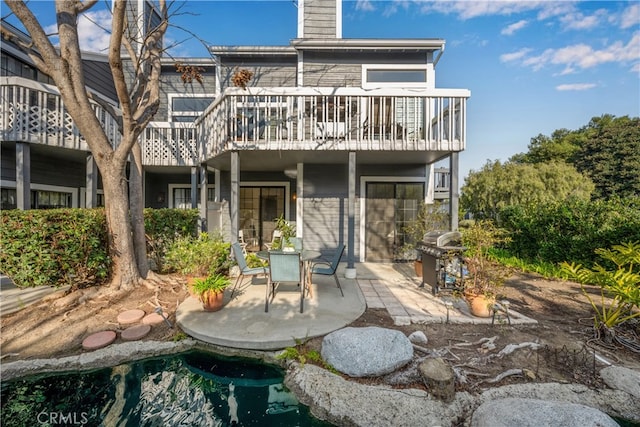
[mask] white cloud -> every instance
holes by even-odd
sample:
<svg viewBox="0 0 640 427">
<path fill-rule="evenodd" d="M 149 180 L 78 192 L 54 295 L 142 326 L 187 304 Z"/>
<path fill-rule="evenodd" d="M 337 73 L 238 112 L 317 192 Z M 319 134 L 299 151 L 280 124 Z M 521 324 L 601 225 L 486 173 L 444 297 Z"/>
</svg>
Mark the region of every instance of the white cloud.
<svg viewBox="0 0 640 427">
<path fill-rule="evenodd" d="M 504 54 L 500 56 L 500 61 L 503 62 L 512 62 L 517 61 L 525 57 L 531 50 L 530 48 L 524 48 L 515 52 Z"/>
<path fill-rule="evenodd" d="M 79 16 L 78 23 L 78 34 L 81 51 L 104 53 L 108 49 L 110 37 L 111 21 L 112 16 L 109 10 L 100 10 L 98 11 L 90 11 Z M 49 34 L 57 34 L 57 24 L 52 24 L 43 29 Z M 59 45 L 57 36 L 52 39 L 52 42 Z"/>
<path fill-rule="evenodd" d="M 626 8 L 621 17 L 621 28 L 624 29 L 629 28 L 636 25 L 640 25 L 640 4 L 636 3 Z"/>
<path fill-rule="evenodd" d="M 501 34 L 506 35 L 511 35 L 515 33 L 517 31 L 523 28 L 528 24 L 528 20 L 521 20 L 517 22 L 512 24 L 511 24 L 505 28 L 501 31 Z"/>
<path fill-rule="evenodd" d="M 617 41 L 600 49 L 595 49 L 591 46 L 583 43 L 568 46 L 557 49 L 547 49 L 539 55 L 527 57 L 531 49 L 523 49 L 514 53 L 502 55 L 500 58 L 502 62 L 511 62 L 522 60 L 521 65 L 531 67 L 535 72 L 548 65 L 563 65 L 565 68 L 561 74 L 568 74 L 574 72 L 575 68 L 586 69 L 607 63 L 623 63 L 636 62 L 640 60 L 640 31 L 634 34 L 628 43 Z"/>
<path fill-rule="evenodd" d="M 359 11 L 370 12 L 375 10 L 376 9 L 371 0 L 357 0 L 356 2 L 355 9 Z"/>
<path fill-rule="evenodd" d="M 606 20 L 608 16 L 607 12 L 603 9 L 600 9 L 593 14 L 586 16 L 579 12 L 570 13 L 564 15 L 559 18 L 565 29 L 570 30 L 584 30 L 593 28 L 599 25 L 602 20 Z"/>
<path fill-rule="evenodd" d="M 590 83 L 578 83 L 574 84 L 564 84 L 556 86 L 556 90 L 561 91 L 582 91 L 591 89 L 597 86 L 596 84 Z"/>
<path fill-rule="evenodd" d="M 631 70 L 630 70 L 631 72 L 640 73 L 640 61 L 632 66 Z"/>
</svg>

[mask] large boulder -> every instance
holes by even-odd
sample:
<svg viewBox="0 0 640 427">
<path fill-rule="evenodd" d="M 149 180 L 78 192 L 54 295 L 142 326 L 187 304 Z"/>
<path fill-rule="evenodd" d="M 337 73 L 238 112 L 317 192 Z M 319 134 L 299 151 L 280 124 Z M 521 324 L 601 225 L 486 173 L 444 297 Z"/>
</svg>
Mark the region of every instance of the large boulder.
<svg viewBox="0 0 640 427">
<path fill-rule="evenodd" d="M 378 376 L 390 373 L 410 362 L 413 356 L 413 346 L 407 337 L 400 331 L 376 327 L 370 327 L 358 328 L 348 327 L 333 332 L 324 337 L 321 352 L 323 359 L 340 372 L 353 377 L 359 377 Z"/>
<path fill-rule="evenodd" d="M 604 381 L 610 388 L 627 392 L 637 398 L 640 398 L 640 372 L 624 367 L 610 366 L 600 370 L 600 375 Z"/>
<path fill-rule="evenodd" d="M 556 401 L 545 401 L 536 399 L 516 398 L 507 398 L 487 402 L 478 407 L 472 416 L 471 427 L 509 427 L 513 426 L 524 427 L 554 426 L 573 427 L 615 427 L 619 426 L 612 418 L 600 410 L 580 404 Z"/>
</svg>

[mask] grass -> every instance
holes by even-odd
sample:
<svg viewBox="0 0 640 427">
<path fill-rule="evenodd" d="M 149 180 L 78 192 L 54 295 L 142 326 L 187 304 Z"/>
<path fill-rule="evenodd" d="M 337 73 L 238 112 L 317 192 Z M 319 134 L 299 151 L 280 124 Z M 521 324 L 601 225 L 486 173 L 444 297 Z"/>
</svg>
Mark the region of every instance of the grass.
<svg viewBox="0 0 640 427">
<path fill-rule="evenodd" d="M 566 275 L 558 265 L 540 260 L 526 260 L 513 255 L 506 250 L 493 248 L 489 252 L 491 258 L 503 265 L 516 269 L 522 272 L 536 273 L 548 279 L 565 279 Z"/>
</svg>

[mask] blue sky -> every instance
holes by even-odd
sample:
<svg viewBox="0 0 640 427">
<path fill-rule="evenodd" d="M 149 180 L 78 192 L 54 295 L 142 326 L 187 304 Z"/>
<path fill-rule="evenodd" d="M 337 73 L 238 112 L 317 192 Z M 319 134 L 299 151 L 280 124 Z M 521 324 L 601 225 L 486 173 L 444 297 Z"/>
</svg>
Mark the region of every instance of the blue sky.
<svg viewBox="0 0 640 427">
<path fill-rule="evenodd" d="M 460 155 L 461 178 L 471 169 L 478 170 L 489 159 L 506 160 L 514 154 L 526 151 L 531 138 L 539 134 L 549 135 L 558 128 L 577 129 L 587 124 L 592 117 L 606 114 L 640 116 L 640 1 L 422 1 L 400 0 L 391 1 L 345 0 L 343 4 L 343 38 L 441 38 L 446 40 L 446 49 L 436 69 L 436 86 L 443 88 L 464 88 L 472 91 L 468 105 L 467 150 Z M 181 5 L 180 14 L 174 17 L 175 28 L 170 31 L 169 38 L 178 44 L 172 51 L 177 56 L 208 56 L 202 43 L 190 37 L 186 29 L 208 43 L 216 45 L 285 45 L 296 36 L 297 10 L 292 0 L 236 1 L 190 0 Z M 87 49 L 98 50 L 105 46 L 105 36 L 87 26 L 80 32 L 85 36 Z M 52 2 L 31 2 L 43 24 L 54 24 Z M 93 19 L 97 21 L 108 19 L 108 14 L 95 11 Z"/>
</svg>

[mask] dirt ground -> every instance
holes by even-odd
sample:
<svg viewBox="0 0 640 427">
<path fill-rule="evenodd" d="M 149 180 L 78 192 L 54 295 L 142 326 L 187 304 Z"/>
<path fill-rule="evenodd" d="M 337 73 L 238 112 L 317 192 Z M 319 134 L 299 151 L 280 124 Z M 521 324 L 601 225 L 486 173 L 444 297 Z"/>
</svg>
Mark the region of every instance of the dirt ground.
<svg viewBox="0 0 640 427">
<path fill-rule="evenodd" d="M 579 285 L 567 282 L 546 280 L 536 275 L 517 274 L 508 280 L 502 292 L 511 303 L 511 308 L 538 321 L 538 325 L 518 326 L 506 325 L 415 324 L 396 327 L 385 309 L 369 309 L 351 326 L 377 326 L 399 329 L 407 334 L 420 330 L 428 336 L 428 343 L 420 345 L 425 349 L 416 351 L 417 358 L 439 356 L 447 360 L 458 373 L 458 389 L 472 391 L 482 388 L 521 382 L 575 382 L 594 387 L 601 386 L 597 372 L 605 365 L 601 358 L 618 365 L 640 370 L 640 354 L 621 346 L 607 347 L 593 341 L 592 310 Z M 121 311 L 134 308 L 151 312 L 160 304 L 173 323 L 176 308 L 188 295 L 184 278 L 177 276 L 164 276 L 164 284 L 153 289 L 140 286 L 132 292 L 112 296 L 97 296 L 94 289 L 76 290 L 67 295 L 52 296 L 21 311 L 2 317 L 0 331 L 2 362 L 33 358 L 61 357 L 82 352 L 82 340 L 91 333 L 106 329 L 120 330 L 116 317 Z M 369 383 L 384 383 L 402 387 L 421 387 L 414 364 L 401 372 L 382 378 L 360 380 Z M 182 333 L 161 324 L 153 327 L 146 340 L 172 340 L 184 337 Z M 640 321 L 628 324 L 621 332 L 637 340 L 640 335 Z M 320 349 L 321 337 L 305 343 L 306 350 Z M 522 347 L 505 356 L 499 355 L 510 343 Z M 532 343 L 542 345 L 537 351 L 531 350 Z M 591 289 L 592 295 L 599 295 L 597 289 Z M 499 374 L 511 373 L 500 380 Z"/>
</svg>

